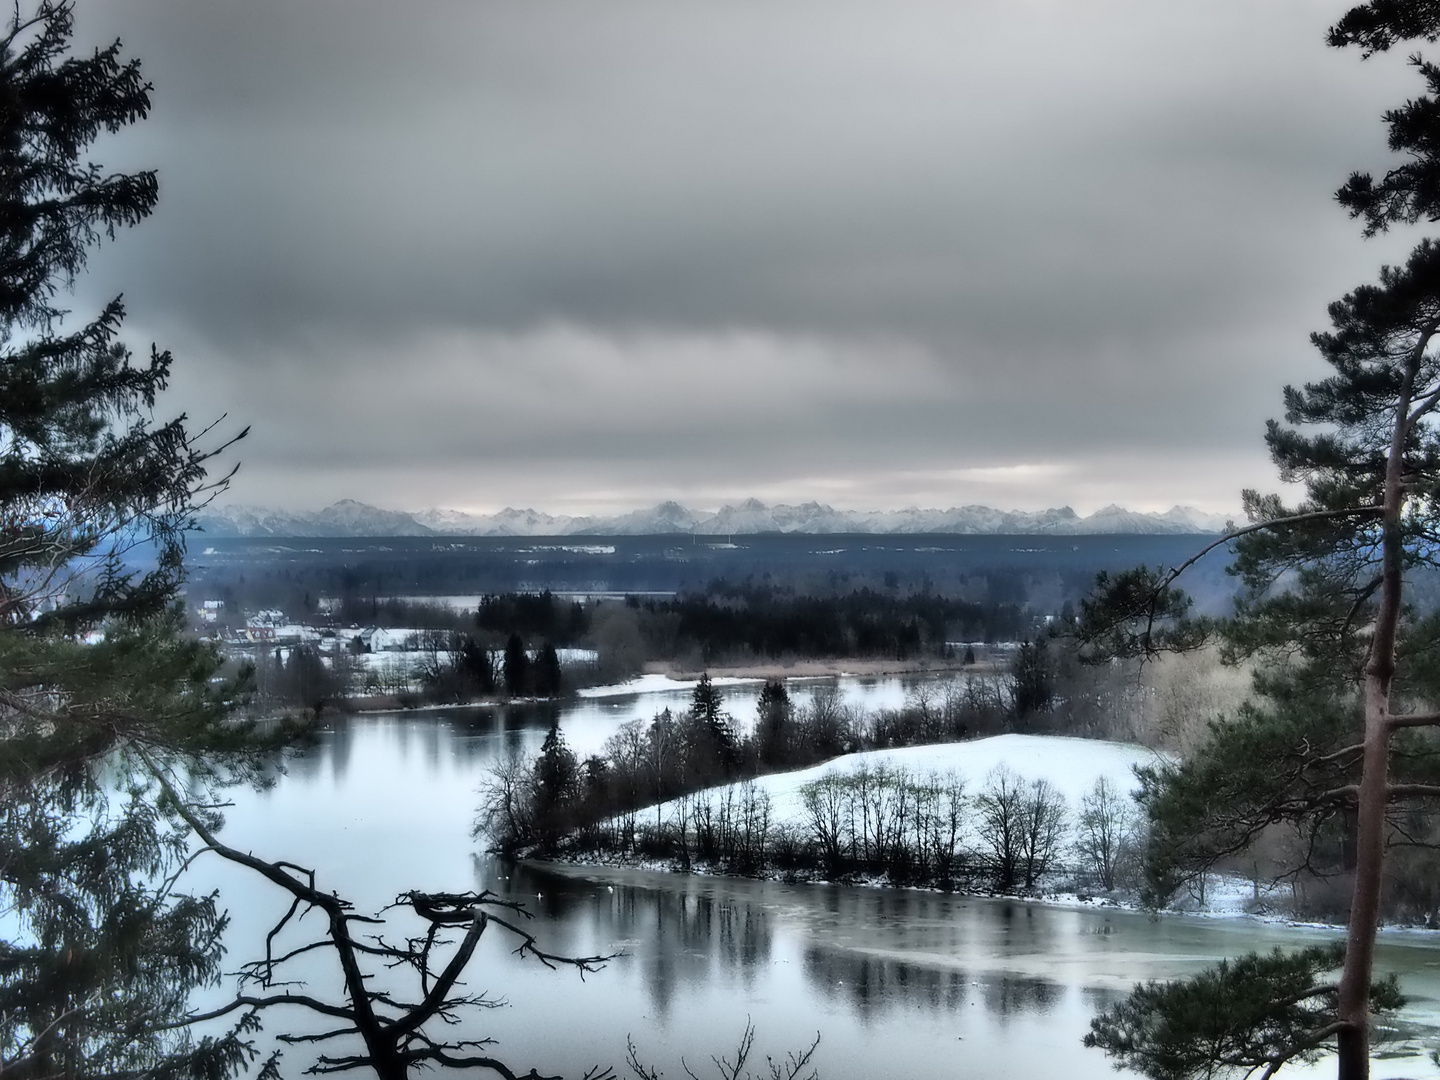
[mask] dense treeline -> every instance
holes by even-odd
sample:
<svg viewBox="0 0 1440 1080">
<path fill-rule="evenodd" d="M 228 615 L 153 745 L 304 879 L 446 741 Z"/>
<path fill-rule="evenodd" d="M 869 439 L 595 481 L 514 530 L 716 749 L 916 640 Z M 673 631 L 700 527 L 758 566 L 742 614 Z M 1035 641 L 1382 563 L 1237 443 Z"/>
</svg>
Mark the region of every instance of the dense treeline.
<svg viewBox="0 0 1440 1080">
<path fill-rule="evenodd" d="M 475 615 L 475 624 L 480 630 L 506 636 L 517 634 L 526 640 L 541 638 L 563 647 L 580 644 L 589 628 L 590 620 L 585 604 L 575 601 L 562 601 L 547 590 L 539 593 L 509 593 L 482 597 Z"/>
<path fill-rule="evenodd" d="M 716 582 L 704 592 L 644 603 L 642 628 L 655 651 L 699 649 L 705 661 L 741 655 L 771 658 L 832 656 L 904 658 L 944 652 L 947 641 L 1017 640 L 1029 628 L 1027 614 L 1018 602 L 965 601 L 924 593 L 900 596 L 867 588 L 837 596 L 817 596 L 769 586 L 734 586 Z"/>
<path fill-rule="evenodd" d="M 716 689 L 703 680 L 688 710 L 628 723 L 594 756 L 578 761 L 555 730 L 540 761 L 510 760 L 495 778 L 481 811 L 491 842 L 502 849 L 553 852 L 570 847 L 688 863 L 699 861 L 738 873 L 795 871 L 833 877 L 886 875 L 893 882 L 925 882 L 942 887 L 1011 890 L 1035 886 L 1037 860 L 988 844 L 982 834 L 987 816 L 1001 835 L 1025 836 L 1024 800 L 1036 792 L 1024 781 L 983 802 L 978 791 L 962 793 L 968 841 L 947 850 L 935 840 L 936 815 L 947 817 L 958 794 L 935 793 L 945 778 L 885 773 L 838 775 L 805 796 L 824 800 L 845 824 L 825 831 L 812 818 L 809 832 L 777 828 L 758 790 L 744 789 L 743 781 L 863 750 L 940 743 L 1007 732 L 1121 738 L 1184 754 L 1245 697 L 1249 674 L 1187 657 L 1139 668 L 1130 664 L 1080 665 L 1071 641 L 1042 636 L 1016 650 L 1004 676 L 974 675 L 916 688 L 901 709 L 864 712 L 846 706 L 831 687 L 797 703 L 779 681 L 765 686 L 752 719 L 729 716 Z M 1305 917 L 1334 918 L 1341 911 L 1334 882 L 1344 869 L 1343 837 L 1313 836 L 1273 826 L 1244 857 L 1217 861 L 1206 869 L 1254 881 L 1255 899 Z M 1114 790 L 1095 795 L 1100 804 L 1065 808 L 1073 828 L 1055 865 L 1073 874 L 1080 887 L 1144 892 L 1151 883 L 1137 880 L 1142 811 L 1149 811 L 1163 840 L 1172 829 L 1147 780 L 1143 805 Z M 1440 915 L 1440 891 L 1424 847 L 1397 854 L 1389 868 L 1386 909 L 1390 918 L 1435 922 Z M 897 842 L 875 833 L 865 820 L 888 820 L 887 804 L 910 831 Z M 1194 798 L 1208 798 L 1232 763 L 1217 762 Z M 1415 817 L 1406 826 L 1418 840 L 1433 836 L 1433 820 Z M 1308 861 L 1304 874 L 1284 874 L 1298 844 Z M 1204 903 L 1206 883 L 1203 875 L 1190 882 L 1190 899 Z M 1283 898 L 1264 887 L 1287 884 Z M 740 781 L 723 796 L 715 785 Z M 538 784 L 541 770 L 559 781 Z"/>
<path fill-rule="evenodd" d="M 597 823 L 731 781 L 812 765 L 840 755 L 866 750 L 944 743 L 1013 731 L 1111 737 L 1128 734 L 1137 692 L 1122 666 L 1105 672 L 1080 667 L 1063 642 L 1040 636 L 1015 651 L 1006 675 L 973 674 L 947 683 L 918 686 L 902 708 L 864 711 L 845 705 L 834 683 L 818 686 L 802 704 L 792 700 L 783 680 L 771 679 L 762 687 L 753 721 L 745 724 L 726 711 L 722 694 L 705 675 L 696 683 L 688 710 L 678 714 L 666 709 L 647 721 L 631 720 L 606 742 L 601 753 L 577 762 L 558 729 L 553 730 L 538 761 L 508 760 L 498 771 L 481 812 L 489 838 L 504 851 L 533 847 L 551 851 L 568 835 L 593 828 Z M 536 778 L 543 773 L 564 782 L 540 784 Z"/>
<path fill-rule="evenodd" d="M 903 594 L 929 592 L 980 602 L 1017 603 L 1052 611 L 1086 596 L 1097 572 L 1144 564 L 1175 565 L 1195 548 L 1194 537 L 1113 535 L 1054 538 L 1041 536 L 819 537 L 773 535 L 736 537 L 734 547 L 692 543 L 689 537 L 621 537 L 580 539 L 481 538 L 307 538 L 303 545 L 277 545 L 275 540 L 216 539 L 193 568 L 189 590 L 193 600 L 229 589 L 237 604 L 287 609 L 308 594 L 364 602 L 386 597 L 499 594 L 511 592 L 601 593 L 700 592 L 712 581 L 780 585 L 808 595 L 841 595 L 865 589 Z M 1205 610 L 1224 611 L 1235 588 L 1221 560 L 1198 568 L 1190 589 Z"/>
<path fill-rule="evenodd" d="M 1020 600 L 966 600 L 924 592 L 905 595 L 867 588 L 831 595 L 817 595 L 769 585 L 734 586 L 717 580 L 704 589 L 661 600 L 625 599 L 652 654 L 669 656 L 695 647 L 717 656 L 745 653 L 756 656 L 873 656 L 902 658 L 943 650 L 946 641 L 1016 640 L 1030 632 L 1035 617 Z M 306 590 L 278 609 L 297 622 L 338 626 L 374 626 L 478 632 L 499 641 L 516 632 L 527 640 L 548 640 L 560 648 L 584 644 L 598 608 L 620 601 L 590 602 L 561 598 L 547 590 L 533 593 L 483 594 L 476 609 L 469 611 L 438 602 L 413 599 L 346 596 L 322 604 L 320 595 Z M 228 586 L 217 591 L 234 621 L 246 610 L 239 590 Z"/>
<path fill-rule="evenodd" d="M 262 648 L 244 665 L 246 693 L 243 703 L 267 714 L 279 709 L 302 709 L 317 714 L 328 708 L 344 710 L 353 706 L 353 697 L 387 697 L 403 708 L 422 704 L 460 704 L 485 699 L 527 697 L 553 698 L 572 688 L 572 678 L 566 678 L 557 649 L 547 641 L 536 648 L 528 647 L 519 634 L 513 634 L 498 647 L 483 644 L 473 635 L 456 631 L 425 630 L 415 633 L 412 650 L 366 655 L 358 637 L 340 648 L 322 652 L 315 644 L 307 642 L 280 648 Z M 579 677 L 589 674 L 594 665 L 581 665 Z"/>
<path fill-rule="evenodd" d="M 324 658 L 308 645 L 278 656 L 262 652 L 255 658 L 261 699 L 272 704 L 307 707 L 355 694 L 380 694 L 442 702 L 463 702 L 496 694 L 550 696 L 560 691 L 555 649 L 578 648 L 594 651 L 594 660 L 567 670 L 567 686 L 622 680 L 638 673 L 647 660 L 676 660 L 686 663 L 825 657 L 906 659 L 941 655 L 963 662 L 975 659 L 968 646 L 946 643 L 1012 639 L 1033 628 L 1034 618 L 1017 604 L 966 601 L 927 594 L 897 596 L 866 589 L 838 596 L 816 597 L 768 586 L 733 587 L 716 582 L 706 592 L 649 602 L 636 597 L 585 603 L 545 592 L 487 595 L 469 612 L 439 603 L 394 599 L 371 601 L 350 599 L 322 606 L 307 593 L 296 621 L 325 629 Z M 360 627 L 403 628 L 413 633 L 403 652 L 358 662 L 354 655 L 372 652 Z M 313 670 L 317 664 L 331 668 L 331 678 Z"/>
</svg>

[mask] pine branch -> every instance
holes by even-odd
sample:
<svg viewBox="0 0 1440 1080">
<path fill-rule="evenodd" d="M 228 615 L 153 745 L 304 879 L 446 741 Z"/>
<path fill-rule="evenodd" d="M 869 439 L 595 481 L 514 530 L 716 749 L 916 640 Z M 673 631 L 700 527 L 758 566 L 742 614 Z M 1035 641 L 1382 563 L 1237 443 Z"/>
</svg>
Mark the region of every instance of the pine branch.
<svg viewBox="0 0 1440 1080">
<path fill-rule="evenodd" d="M 1415 714 L 1390 715 L 1387 719 L 1387 725 L 1392 731 L 1410 728 L 1440 726 L 1440 713 L 1423 713 Z"/>
</svg>

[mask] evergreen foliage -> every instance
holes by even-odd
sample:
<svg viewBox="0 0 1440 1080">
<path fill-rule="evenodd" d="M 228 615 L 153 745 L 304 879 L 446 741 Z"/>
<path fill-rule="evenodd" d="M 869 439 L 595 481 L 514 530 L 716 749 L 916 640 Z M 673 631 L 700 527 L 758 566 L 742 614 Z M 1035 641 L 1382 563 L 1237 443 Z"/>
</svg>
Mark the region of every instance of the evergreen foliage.
<svg viewBox="0 0 1440 1080">
<path fill-rule="evenodd" d="M 1011 667 L 1010 680 L 1011 700 L 1017 718 L 1024 719 L 1034 714 L 1050 711 L 1055 695 L 1055 676 L 1045 637 L 1041 636 L 1032 641 L 1022 642 Z"/>
<path fill-rule="evenodd" d="M 531 678 L 529 657 L 523 640 L 518 633 L 512 633 L 506 643 L 503 660 L 503 673 L 506 692 L 512 697 L 525 695 L 529 691 Z"/>
<path fill-rule="evenodd" d="M 734 728 L 733 720 L 723 707 L 723 695 L 713 684 L 708 674 L 703 672 L 694 689 L 686 726 L 687 758 L 693 775 L 703 781 L 730 777 L 740 763 L 739 740 Z"/>
<path fill-rule="evenodd" d="M 1323 978 L 1343 963 L 1344 946 L 1338 943 L 1291 952 L 1251 953 L 1216 965 L 1191 980 L 1140 985 L 1123 1001 L 1095 1018 L 1084 1045 L 1101 1048 L 1117 1059 L 1117 1066 L 1133 1069 L 1154 1080 L 1181 1080 L 1215 1076 L 1218 1072 L 1269 1077 L 1288 1061 L 1313 1062 L 1321 1056 L 1337 1030 L 1335 1015 L 1338 987 Z M 1370 988 L 1370 1006 L 1377 1011 L 1398 1008 L 1403 1002 L 1392 976 Z"/>
<path fill-rule="evenodd" d="M 43 0 L 27 18 L 17 12 L 0 44 L 0 622 L 35 632 L 53 624 L 73 631 L 103 619 L 143 619 L 163 609 L 173 596 L 196 497 L 204 489 L 205 463 L 214 453 L 199 449 L 180 418 L 156 425 L 148 416 L 169 377 L 171 354 L 153 349 L 147 361 L 139 364 L 117 336 L 124 312 L 118 298 L 90 323 L 71 327 L 54 301 L 58 292 L 73 282 L 94 242 L 150 215 L 158 195 L 154 173 L 110 174 L 83 156 L 101 132 L 115 133 L 149 113 L 149 88 L 136 61 L 122 59 L 118 42 L 87 57 L 67 56 L 74 21 L 69 2 Z M 127 566 L 124 555 L 143 544 L 153 547 L 156 556 L 147 571 Z"/>
<path fill-rule="evenodd" d="M 476 612 L 475 622 L 479 629 L 501 635 L 517 633 L 524 638 L 543 638 L 567 644 L 576 643 L 589 628 L 589 618 L 584 605 L 574 600 L 568 605 L 556 600 L 549 590 L 538 593 L 511 593 L 483 596 Z"/>
<path fill-rule="evenodd" d="M 704 593 L 682 594 L 670 601 L 648 601 L 640 608 L 653 652 L 670 653 L 695 648 L 708 660 L 736 654 L 777 658 L 788 656 L 874 656 L 901 658 L 943 652 L 946 640 L 1014 640 L 1028 629 L 1020 603 L 1005 600 L 974 602 L 923 593 L 900 597 L 865 589 L 838 596 L 799 595 L 792 590 L 750 585 L 734 586 L 715 581 Z"/>
<path fill-rule="evenodd" d="M 552 697 L 560 694 L 562 687 L 562 674 L 560 661 L 554 645 L 547 641 L 540 650 L 533 667 L 532 677 L 536 694 L 543 697 Z"/>
<path fill-rule="evenodd" d="M 225 482 L 205 483 L 205 466 L 215 451 L 200 450 L 181 417 L 157 424 L 150 415 L 169 376 L 171 357 L 156 350 L 139 363 L 118 337 L 123 310 L 118 298 L 90 323 L 72 325 L 55 301 L 84 267 L 89 247 L 150 214 L 158 191 L 153 172 L 111 173 L 85 157 L 99 135 L 118 132 L 148 113 L 150 89 L 136 61 L 123 59 L 118 43 L 85 56 L 69 56 L 74 17 L 68 1 L 42 0 L 24 14 L 17 7 L 0 40 L 0 912 L 0 1072 L 18 1077 L 99 1076 L 219 1077 L 233 1073 L 251 1057 L 245 1038 L 255 1022 L 246 1014 L 227 1035 L 195 1038 L 180 1024 L 189 991 L 218 977 L 224 919 L 213 896 L 185 897 L 168 877 L 184 844 L 184 832 L 157 810 L 153 782 L 134 756 L 138 747 L 178 764 L 202 782 L 247 770 L 255 744 L 249 729 L 231 722 L 221 689 L 211 684 L 219 659 L 209 646 L 186 640 L 171 609 L 195 502 Z"/>
<path fill-rule="evenodd" d="M 465 635 L 461 643 L 459 669 L 465 681 L 469 683 L 475 693 L 486 696 L 494 694 L 496 689 L 495 673 L 489 650 L 480 645 L 469 635 Z"/>
<path fill-rule="evenodd" d="M 533 766 L 533 810 L 536 830 L 542 843 L 549 847 L 570 826 L 569 810 L 580 793 L 580 770 L 576 757 L 569 747 L 557 724 L 552 724 L 542 745 L 541 751 Z"/>
<path fill-rule="evenodd" d="M 1234 617 L 1218 625 L 1190 621 L 1187 600 L 1171 586 L 1194 559 L 1167 572 L 1139 570 L 1100 583 L 1099 595 L 1083 608 L 1080 632 L 1096 655 L 1147 654 L 1189 646 L 1218 631 L 1230 656 L 1257 665 L 1256 698 L 1235 717 L 1216 719 L 1207 745 L 1177 767 L 1149 771 L 1142 797 L 1152 821 L 1146 871 L 1152 898 L 1159 901 L 1188 878 L 1272 835 L 1290 838 L 1281 876 L 1341 873 L 1352 883 L 1342 975 L 1334 994 L 1308 999 L 1308 1015 L 1270 1038 L 1265 1000 L 1286 1006 L 1274 966 L 1241 965 L 1166 988 L 1137 990 L 1130 1003 L 1152 1017 L 1188 994 L 1206 995 L 1224 1015 L 1213 1022 L 1236 1034 L 1241 1058 L 1293 1043 L 1303 1057 L 1333 1039 L 1342 1080 L 1368 1077 L 1370 1011 L 1383 1003 L 1371 991 L 1375 938 L 1381 911 L 1387 847 L 1427 842 L 1435 826 L 1427 801 L 1439 796 L 1436 697 L 1436 618 L 1407 605 L 1407 588 L 1420 568 L 1435 566 L 1440 528 L 1440 353 L 1440 243 L 1422 239 L 1406 260 L 1329 306 L 1330 329 L 1311 336 L 1331 374 L 1284 392 L 1285 420 L 1268 424 L 1265 440 L 1282 479 L 1304 486 L 1300 504 L 1286 507 L 1278 496 L 1243 493 L 1250 524 L 1231 536 L 1243 591 Z M 1440 71 L 1416 57 L 1427 93 L 1386 114 L 1391 148 L 1409 158 L 1378 181 L 1366 174 L 1353 174 L 1336 197 L 1373 234 L 1396 224 L 1440 219 Z M 1377 0 L 1352 9 L 1329 32 L 1333 45 L 1359 45 L 1368 55 L 1415 36 L 1436 39 L 1440 9 L 1420 0 Z M 1155 1076 L 1208 1075 L 1232 1050 L 1186 1058 L 1172 1026 L 1137 1027 L 1129 1052 L 1143 1060 L 1180 1062 Z"/>
<path fill-rule="evenodd" d="M 793 708 L 783 680 L 776 678 L 766 680 L 758 699 L 755 735 L 758 759 L 762 768 L 775 768 L 783 766 L 788 760 L 791 752 Z"/>
</svg>

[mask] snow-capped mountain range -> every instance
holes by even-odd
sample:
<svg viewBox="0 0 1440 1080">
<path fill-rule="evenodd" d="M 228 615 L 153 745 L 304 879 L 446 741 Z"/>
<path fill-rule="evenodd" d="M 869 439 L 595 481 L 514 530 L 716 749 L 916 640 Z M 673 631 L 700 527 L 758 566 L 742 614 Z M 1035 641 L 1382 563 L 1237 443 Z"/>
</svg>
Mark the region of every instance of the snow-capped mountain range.
<svg viewBox="0 0 1440 1080">
<path fill-rule="evenodd" d="M 684 534 L 717 535 L 772 533 L 831 534 L 1054 534 L 1199 534 L 1224 532 L 1227 518 L 1179 505 L 1163 513 L 1138 513 L 1112 505 L 1083 518 L 1069 507 L 1039 511 L 1003 511 L 976 505 L 939 510 L 913 508 L 895 511 L 846 511 L 818 503 L 767 505 L 754 498 L 713 512 L 692 510 L 672 501 L 614 517 L 553 515 L 531 509 L 507 508 L 497 513 L 479 515 L 441 508 L 410 513 L 381 509 L 348 498 L 316 512 L 286 511 L 239 505 L 208 508 L 198 519 L 203 530 L 211 536 L 330 537 L 458 535 L 471 536 L 603 536 Z"/>
</svg>

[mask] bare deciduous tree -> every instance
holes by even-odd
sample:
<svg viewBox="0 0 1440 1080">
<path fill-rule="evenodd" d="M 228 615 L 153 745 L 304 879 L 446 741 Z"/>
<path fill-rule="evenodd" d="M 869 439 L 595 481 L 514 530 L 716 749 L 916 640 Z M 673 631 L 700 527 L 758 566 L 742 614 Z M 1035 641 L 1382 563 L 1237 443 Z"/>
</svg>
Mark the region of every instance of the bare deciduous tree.
<svg viewBox="0 0 1440 1080">
<path fill-rule="evenodd" d="M 988 774 L 984 788 L 976 799 L 979 839 L 987 859 L 995 888 L 1003 891 L 1013 890 L 1018 880 L 1023 856 L 1023 839 L 1026 795 L 1022 778 L 1002 764 Z"/>
<path fill-rule="evenodd" d="M 1064 796 L 1047 780 L 1041 779 L 1032 782 L 1026 790 L 1021 805 L 1020 853 L 1025 889 L 1033 889 L 1041 878 L 1051 869 L 1063 849 L 1068 823 L 1069 812 Z"/>
<path fill-rule="evenodd" d="M 434 1024 L 455 1025 L 465 1009 L 493 1007 L 498 1002 L 484 995 L 460 992 L 460 979 L 486 931 L 494 925 L 514 938 L 516 955 L 532 957 L 548 967 L 569 966 L 584 974 L 598 970 L 611 956 L 568 957 L 548 952 L 515 919 L 531 917 L 521 905 L 490 892 L 439 893 L 405 892 L 390 907 L 407 911 L 424 927 L 420 933 L 397 942 L 384 936 L 385 917 L 357 915 L 350 902 L 316 887 L 314 872 L 287 861 L 267 861 L 222 843 L 200 809 L 187 802 L 162 768 L 145 758 L 172 807 L 203 842 L 205 850 L 256 873 L 291 896 L 290 907 L 266 936 L 265 957 L 241 965 L 237 996 L 214 1010 L 186 1015 L 178 1023 L 191 1026 L 238 1012 L 252 1016 L 277 1007 L 301 1008 L 330 1023 L 330 1027 L 314 1033 L 282 1033 L 275 1037 L 284 1044 L 326 1046 L 306 1072 L 316 1075 L 367 1069 L 382 1080 L 406 1080 L 422 1069 L 437 1067 L 486 1070 L 508 1080 L 521 1076 L 487 1051 L 493 1040 L 432 1035 Z M 304 992 L 304 983 L 288 976 L 292 960 L 326 950 L 333 955 L 343 976 L 345 1000 L 338 1003 Z M 366 962 L 412 972 L 419 985 L 414 1000 L 405 1000 L 373 984 Z M 282 936 L 312 910 L 321 913 L 326 927 L 318 937 L 293 946 L 281 946 Z M 610 1080 L 614 1072 L 596 1067 L 585 1074 L 587 1080 Z M 357 927 L 375 927 L 373 934 L 357 934 Z M 457 942 L 441 936 L 449 931 L 461 934 Z M 524 1076 L 540 1080 L 534 1069 Z"/>
<path fill-rule="evenodd" d="M 1102 776 L 1081 800 L 1075 851 L 1083 869 L 1093 875 L 1103 889 L 1112 891 L 1116 886 L 1117 869 L 1124 854 L 1131 845 L 1135 829 L 1135 810 L 1131 801 L 1106 777 Z"/>
</svg>

